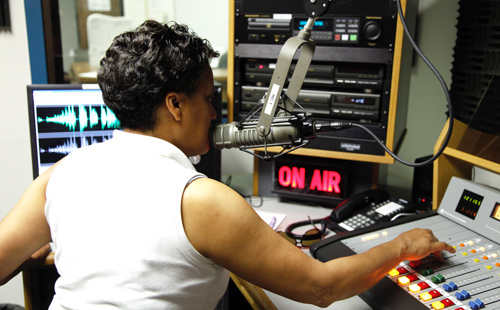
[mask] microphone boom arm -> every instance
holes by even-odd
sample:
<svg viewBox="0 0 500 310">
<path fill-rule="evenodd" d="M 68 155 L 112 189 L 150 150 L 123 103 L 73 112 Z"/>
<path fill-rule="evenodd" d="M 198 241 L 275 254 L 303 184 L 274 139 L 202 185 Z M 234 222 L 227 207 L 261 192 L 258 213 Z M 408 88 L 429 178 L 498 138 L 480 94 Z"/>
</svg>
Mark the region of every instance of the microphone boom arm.
<svg viewBox="0 0 500 310">
<path fill-rule="evenodd" d="M 304 10 L 308 17 L 308 20 L 297 36 L 292 37 L 287 40 L 282 48 L 278 57 L 277 63 L 265 99 L 264 105 L 259 118 L 257 129 L 260 136 L 265 137 L 270 133 L 271 125 L 278 105 L 283 104 L 285 111 L 293 111 L 293 102 L 296 101 L 315 51 L 315 42 L 310 39 L 312 29 L 318 17 L 324 15 L 328 10 L 331 0 L 303 0 Z M 287 95 L 290 99 L 286 98 L 283 100 L 281 95 L 286 81 L 292 60 L 297 51 L 302 47 L 302 50 L 300 54 L 287 91 Z M 280 112 L 279 116 L 288 115 Z"/>
<path fill-rule="evenodd" d="M 270 132 L 272 123 L 276 113 L 277 106 L 283 103 L 286 116 L 293 108 L 294 102 L 297 98 L 308 69 L 313 57 L 315 49 L 315 42 L 310 39 L 311 31 L 317 17 L 310 17 L 303 29 L 301 29 L 298 35 L 290 38 L 286 41 L 281 50 L 273 74 L 268 91 L 265 97 L 265 101 L 259 117 L 257 128 L 258 134 L 263 137 L 267 136 Z M 283 99 L 282 93 L 288 74 L 292 60 L 297 51 L 302 47 L 302 50 L 288 87 L 286 98 Z"/>
</svg>

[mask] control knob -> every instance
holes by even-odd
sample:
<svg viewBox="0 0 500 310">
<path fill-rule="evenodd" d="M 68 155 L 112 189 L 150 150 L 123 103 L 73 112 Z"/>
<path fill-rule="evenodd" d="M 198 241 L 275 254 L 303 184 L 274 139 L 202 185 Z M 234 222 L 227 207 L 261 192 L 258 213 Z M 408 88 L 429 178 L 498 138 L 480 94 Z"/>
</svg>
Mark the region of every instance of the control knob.
<svg viewBox="0 0 500 310">
<path fill-rule="evenodd" d="M 366 39 L 370 41 L 374 41 L 378 39 L 381 35 L 382 33 L 382 29 L 379 23 L 378 23 L 374 21 L 370 21 L 365 24 L 363 31 L 363 33 Z"/>
</svg>

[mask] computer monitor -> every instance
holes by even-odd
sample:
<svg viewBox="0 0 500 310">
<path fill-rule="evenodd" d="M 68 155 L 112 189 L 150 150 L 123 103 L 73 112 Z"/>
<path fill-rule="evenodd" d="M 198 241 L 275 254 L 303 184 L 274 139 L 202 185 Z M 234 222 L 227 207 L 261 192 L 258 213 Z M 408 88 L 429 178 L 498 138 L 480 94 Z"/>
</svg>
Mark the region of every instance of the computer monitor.
<svg viewBox="0 0 500 310">
<path fill-rule="evenodd" d="M 40 84 L 27 86 L 33 171 L 34 179 L 52 165 L 77 148 L 105 141 L 112 138 L 113 131 L 119 128 L 120 124 L 115 115 L 103 102 L 102 93 L 97 84 Z M 213 179 L 221 180 L 221 151 L 211 147 L 209 152 L 193 162 L 197 171 L 201 172 Z M 217 111 L 217 121 L 221 123 L 222 89 L 221 85 L 214 85 L 214 92 L 215 97 L 214 104 Z"/>
<path fill-rule="evenodd" d="M 80 147 L 105 141 L 111 138 L 114 130 L 119 128 L 120 124 L 115 115 L 103 102 L 101 91 L 97 84 L 45 84 L 41 85 L 28 85 L 28 103 L 33 169 L 33 173 L 35 178 L 55 163 L 74 150 Z"/>
</svg>

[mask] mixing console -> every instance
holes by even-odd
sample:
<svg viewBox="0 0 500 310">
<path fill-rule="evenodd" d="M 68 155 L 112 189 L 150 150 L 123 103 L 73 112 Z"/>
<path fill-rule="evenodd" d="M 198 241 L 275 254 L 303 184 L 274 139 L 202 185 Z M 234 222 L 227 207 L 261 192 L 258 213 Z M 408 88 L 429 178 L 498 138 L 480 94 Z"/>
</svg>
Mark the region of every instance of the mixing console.
<svg viewBox="0 0 500 310">
<path fill-rule="evenodd" d="M 403 261 L 374 287 L 359 296 L 375 309 L 464 309 L 500 309 L 500 244 L 496 241 L 500 240 L 500 192 L 454 177 L 449 185 L 438 212 L 431 215 L 421 216 L 417 219 L 380 226 L 374 230 L 348 234 L 343 237 L 334 237 L 323 241 L 310 248 L 313 256 L 323 261 L 363 252 L 374 246 L 392 239 L 402 232 L 416 227 L 432 229 L 437 238 L 455 247 L 456 253 L 443 252 L 444 262 L 436 261 L 432 255 L 418 261 Z"/>
</svg>

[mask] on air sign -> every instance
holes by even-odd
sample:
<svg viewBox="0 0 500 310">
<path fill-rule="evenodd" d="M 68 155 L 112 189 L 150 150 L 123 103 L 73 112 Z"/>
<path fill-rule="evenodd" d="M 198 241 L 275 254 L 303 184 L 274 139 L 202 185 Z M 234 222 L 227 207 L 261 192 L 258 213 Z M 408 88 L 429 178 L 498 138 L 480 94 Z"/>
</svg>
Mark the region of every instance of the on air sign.
<svg viewBox="0 0 500 310">
<path fill-rule="evenodd" d="M 346 189 L 347 185 L 347 167 L 339 165 L 331 165 L 323 163 L 317 159 L 315 163 L 303 161 L 291 160 L 291 156 L 286 160 L 281 159 L 274 162 L 274 188 L 273 192 L 280 193 L 298 195 L 305 197 L 311 196 L 317 197 L 343 199 L 347 197 Z"/>
<path fill-rule="evenodd" d="M 312 175 L 312 176 L 307 184 L 309 189 L 323 192 L 334 192 L 338 194 L 341 192 L 339 184 L 342 178 L 339 172 L 335 171 L 314 169 Z M 278 169 L 278 179 L 279 185 L 286 188 L 287 187 L 302 189 L 306 188 L 306 168 L 302 167 L 290 167 L 285 165 Z"/>
</svg>

